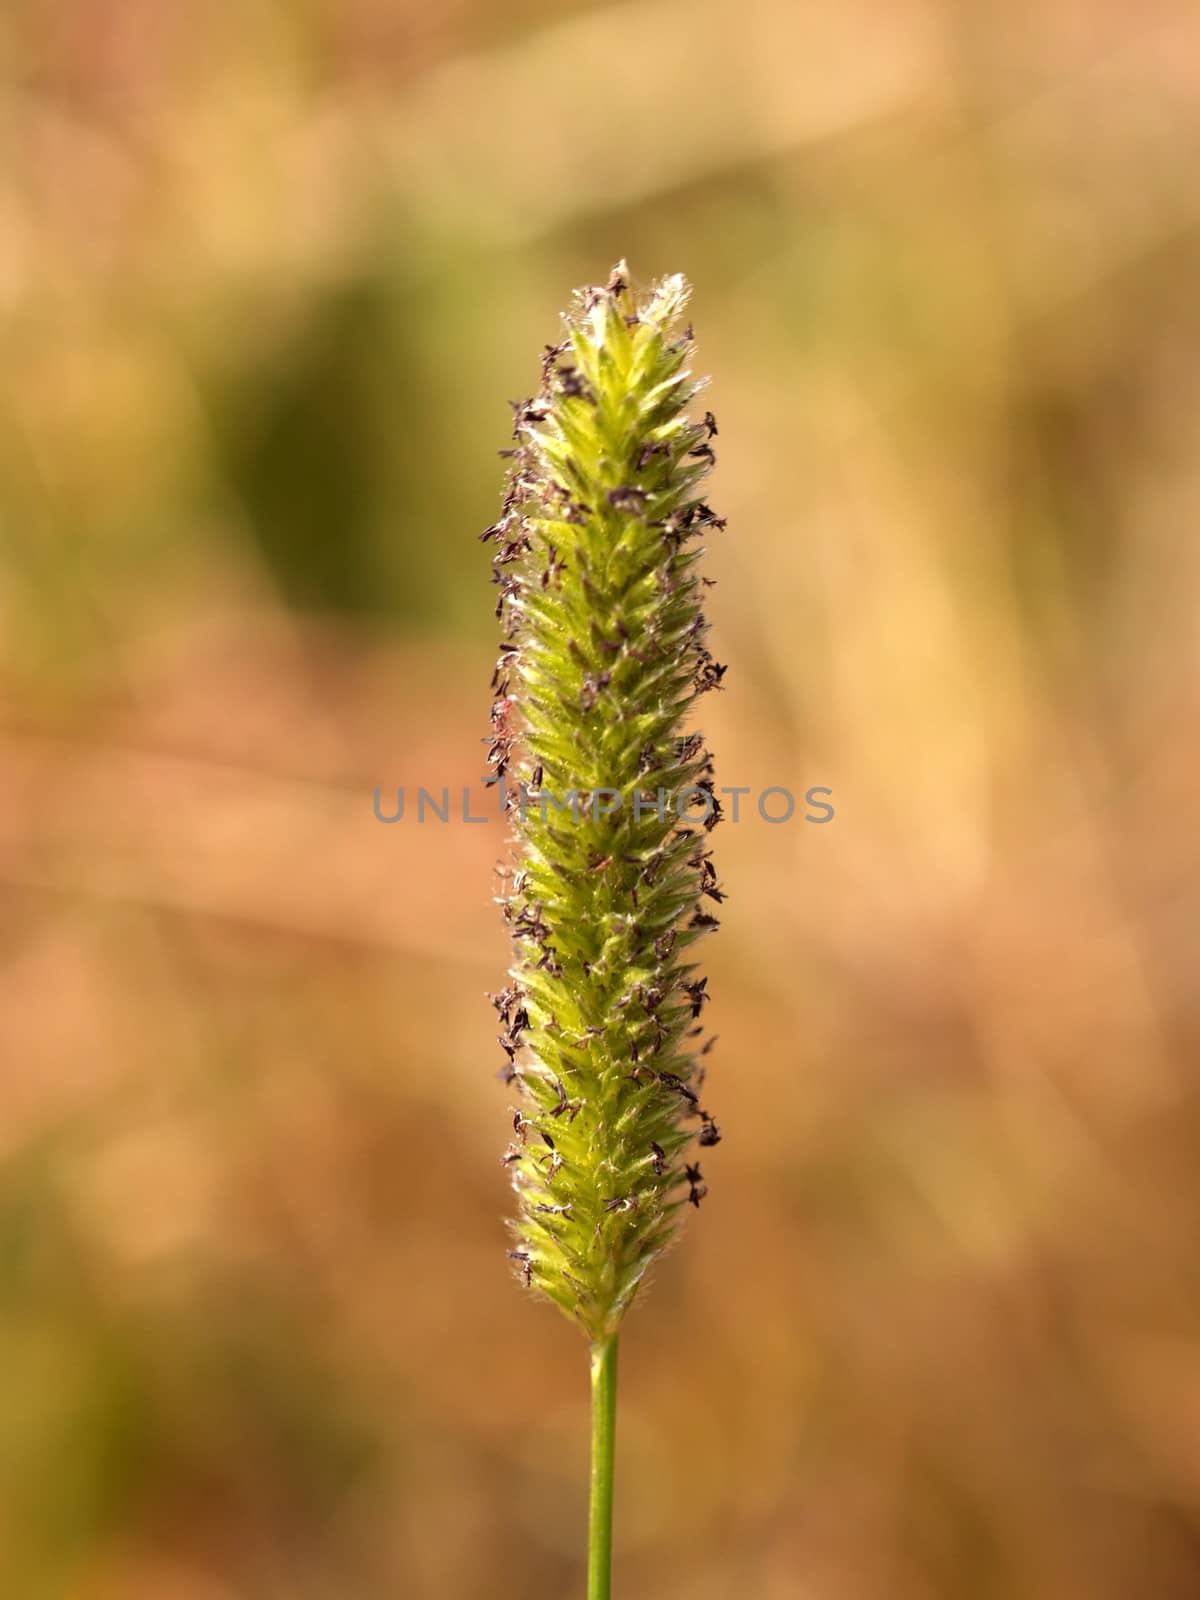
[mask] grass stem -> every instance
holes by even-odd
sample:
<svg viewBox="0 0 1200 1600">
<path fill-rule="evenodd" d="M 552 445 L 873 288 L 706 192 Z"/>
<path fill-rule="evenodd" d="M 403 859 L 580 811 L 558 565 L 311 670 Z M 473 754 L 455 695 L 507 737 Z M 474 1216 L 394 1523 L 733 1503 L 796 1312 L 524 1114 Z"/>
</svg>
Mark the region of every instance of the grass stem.
<svg viewBox="0 0 1200 1600">
<path fill-rule="evenodd" d="M 611 1600 L 611 1574 L 618 1337 L 614 1334 L 593 1344 L 591 1349 L 592 1424 L 589 1527 L 588 1600 Z"/>
</svg>

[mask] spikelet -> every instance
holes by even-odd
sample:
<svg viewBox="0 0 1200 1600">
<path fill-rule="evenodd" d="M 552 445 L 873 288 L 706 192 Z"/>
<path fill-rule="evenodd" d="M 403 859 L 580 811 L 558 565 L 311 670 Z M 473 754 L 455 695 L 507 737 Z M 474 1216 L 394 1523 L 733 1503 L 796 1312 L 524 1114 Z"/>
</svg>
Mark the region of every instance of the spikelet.
<svg viewBox="0 0 1200 1600">
<path fill-rule="evenodd" d="M 689 374 L 692 329 L 680 326 L 689 291 L 682 276 L 669 277 L 635 300 L 622 262 L 605 287 L 578 291 L 560 343 L 545 349 L 541 392 L 516 407 L 512 461 L 501 518 L 480 537 L 497 545 L 493 566 L 504 636 L 493 685 L 491 768 L 504 789 L 515 838 L 502 905 L 516 951 L 509 986 L 493 999 L 501 1018 L 506 1077 L 518 1098 L 507 1162 L 517 1196 L 515 1261 L 519 1277 L 558 1304 L 596 1342 L 613 1334 L 654 1260 L 671 1239 L 682 1207 L 707 1191 L 692 1147 L 719 1143 L 719 1127 L 702 1104 L 701 1025 L 707 983 L 691 960 L 697 941 L 717 926 L 710 904 L 722 900 L 707 838 L 720 816 L 710 755 L 685 719 L 700 693 L 720 686 L 724 670 L 706 649 L 699 562 L 705 531 L 723 526 L 698 491 L 713 462 L 714 419 L 690 420 L 685 411 L 702 387 Z"/>
</svg>

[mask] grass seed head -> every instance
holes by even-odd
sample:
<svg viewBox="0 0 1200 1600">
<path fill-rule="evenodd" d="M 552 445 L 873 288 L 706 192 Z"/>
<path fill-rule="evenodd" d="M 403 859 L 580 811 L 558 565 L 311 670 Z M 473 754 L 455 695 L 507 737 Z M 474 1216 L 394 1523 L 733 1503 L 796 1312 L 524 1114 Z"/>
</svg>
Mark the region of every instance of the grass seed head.
<svg viewBox="0 0 1200 1600">
<path fill-rule="evenodd" d="M 503 637 L 493 684 L 490 767 L 503 786 L 514 835 L 514 862 L 502 904 L 515 949 L 509 985 L 496 997 L 505 1076 L 517 1099 L 506 1163 L 518 1198 L 513 1258 L 519 1278 L 551 1299 L 595 1340 L 613 1333 L 688 1204 L 698 1206 L 708 1190 L 690 1147 L 717 1145 L 721 1130 L 701 1100 L 703 1015 L 709 992 L 695 962 L 697 943 L 718 926 L 711 907 L 723 898 L 707 844 L 719 814 L 710 755 L 688 718 L 699 695 L 721 687 L 725 669 L 708 652 L 699 567 L 704 535 L 723 526 L 700 491 L 715 461 L 713 414 L 688 415 L 702 385 L 692 375 L 687 283 L 675 274 L 637 296 L 622 261 L 604 286 L 577 291 L 559 342 L 544 349 L 540 391 L 514 406 L 513 446 L 501 517 L 482 537 L 491 543 Z"/>
</svg>

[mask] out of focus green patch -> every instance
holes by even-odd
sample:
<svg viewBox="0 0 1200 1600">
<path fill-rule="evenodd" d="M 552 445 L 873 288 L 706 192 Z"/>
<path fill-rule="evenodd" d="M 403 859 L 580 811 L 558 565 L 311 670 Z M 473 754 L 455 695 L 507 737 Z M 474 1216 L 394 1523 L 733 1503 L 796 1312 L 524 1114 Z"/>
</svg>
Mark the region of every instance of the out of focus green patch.
<svg viewBox="0 0 1200 1600">
<path fill-rule="evenodd" d="M 182 1517 L 193 1520 L 200 1542 L 223 1543 L 222 1527 L 275 1526 L 279 1538 L 307 1539 L 314 1567 L 338 1568 L 338 1541 L 319 1531 L 379 1456 L 371 1434 L 315 1346 L 308 1322 L 268 1289 L 204 1271 L 191 1303 L 121 1293 L 108 1266 L 84 1244 L 46 1166 L 26 1161 L 0 1178 L 0 1525 L 0 1593 L 28 1600 L 56 1600 L 67 1592 L 77 1566 L 136 1521 L 151 1535 Z"/>
<path fill-rule="evenodd" d="M 401 509 L 388 491 L 397 457 L 411 461 L 410 397 L 422 386 L 410 351 L 406 357 L 379 285 L 365 280 L 316 303 L 295 340 L 286 344 L 266 363 L 238 373 L 229 392 L 218 394 L 213 408 L 221 454 L 232 489 L 244 509 L 249 534 L 288 603 L 304 609 L 383 615 L 404 609 L 404 594 L 389 587 L 383 562 L 388 516 Z"/>
</svg>

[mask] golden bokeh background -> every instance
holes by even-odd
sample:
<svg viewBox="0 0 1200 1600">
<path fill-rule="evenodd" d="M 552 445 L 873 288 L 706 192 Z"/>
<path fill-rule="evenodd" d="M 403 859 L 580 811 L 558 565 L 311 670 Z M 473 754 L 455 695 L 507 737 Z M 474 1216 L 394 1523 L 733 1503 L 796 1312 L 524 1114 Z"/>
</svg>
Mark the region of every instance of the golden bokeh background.
<svg viewBox="0 0 1200 1600">
<path fill-rule="evenodd" d="M 1182 1600 L 1200 1593 L 1200 759 L 1196 738 L 1200 668 L 1200 17 L 1183 2 L 655 0 L 545 6 L 530 0 L 7 0 L 0 39 L 0 1596 L 25 1600 L 576 1600 L 581 1588 L 587 1403 L 583 1346 L 552 1309 L 526 1302 L 504 1259 L 506 1101 L 486 990 L 502 987 L 507 942 L 491 899 L 501 826 L 375 821 L 372 789 L 478 783 L 495 641 L 487 556 L 473 535 L 496 514 L 511 399 L 528 392 L 569 291 L 626 256 L 640 279 L 685 270 L 720 433 L 710 614 L 727 687 L 701 704 L 723 784 L 833 789 L 832 824 L 727 824 L 713 839 L 730 898 L 711 954 L 712 1100 L 726 1138 L 704 1161 L 712 1192 L 624 1337 L 616 1574 L 624 1600 Z"/>
</svg>

